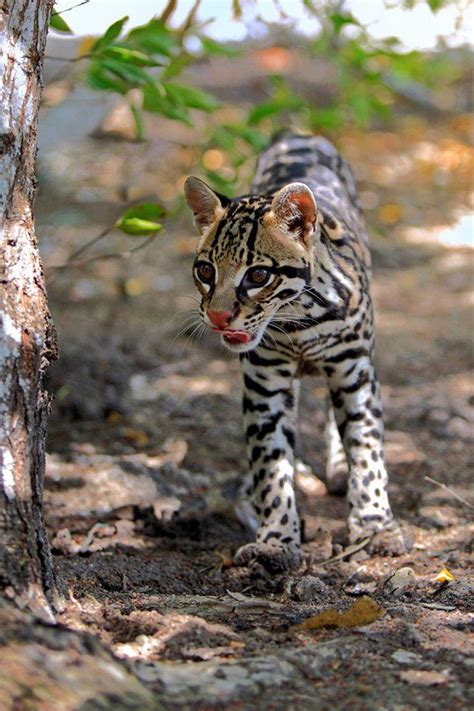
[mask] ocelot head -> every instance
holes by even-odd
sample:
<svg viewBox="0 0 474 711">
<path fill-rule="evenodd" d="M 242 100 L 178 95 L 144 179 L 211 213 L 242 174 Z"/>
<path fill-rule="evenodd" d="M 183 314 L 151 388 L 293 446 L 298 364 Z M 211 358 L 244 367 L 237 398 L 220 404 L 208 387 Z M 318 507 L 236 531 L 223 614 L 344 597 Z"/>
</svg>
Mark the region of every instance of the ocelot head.
<svg viewBox="0 0 474 711">
<path fill-rule="evenodd" d="M 195 223 L 201 234 L 193 269 L 193 274 L 196 285 L 201 294 L 200 315 L 207 325 L 222 336 L 223 342 L 233 352 L 244 352 L 254 349 L 263 337 L 266 327 L 282 307 L 297 298 L 311 282 L 313 239 L 318 213 L 313 194 L 304 183 L 290 183 L 271 196 L 248 196 L 230 199 L 214 191 L 197 177 L 189 177 L 185 184 L 185 197 L 195 216 Z"/>
</svg>

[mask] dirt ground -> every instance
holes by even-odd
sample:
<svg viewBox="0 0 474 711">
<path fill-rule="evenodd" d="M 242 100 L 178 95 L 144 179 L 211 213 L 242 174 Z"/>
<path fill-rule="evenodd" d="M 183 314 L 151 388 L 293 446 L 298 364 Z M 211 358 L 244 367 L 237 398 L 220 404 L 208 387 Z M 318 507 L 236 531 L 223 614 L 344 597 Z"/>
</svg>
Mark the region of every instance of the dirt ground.
<svg viewBox="0 0 474 711">
<path fill-rule="evenodd" d="M 195 241 L 188 216 L 180 213 L 167 218 L 167 232 L 129 260 L 102 260 L 60 272 L 50 269 L 86 240 L 94 236 L 120 212 L 121 196 L 143 201 L 154 194 L 171 205 L 185 175 L 193 171 L 195 132 L 150 124 L 151 142 L 146 147 L 86 137 L 51 154 L 40 166 L 38 225 L 62 355 L 49 382 L 55 398 L 49 437 L 45 506 L 56 566 L 68 602 L 59 620 L 70 629 L 90 632 L 126 664 L 150 695 L 150 708 L 208 710 L 221 709 L 309 709 L 398 711 L 472 708 L 473 644 L 473 514 L 471 455 L 473 397 L 469 374 L 472 364 L 472 262 L 468 249 L 436 243 L 437 225 L 451 226 L 466 210 L 472 164 L 466 119 L 432 125 L 424 119 L 401 118 L 396 131 L 359 134 L 352 130 L 340 142 L 359 176 L 371 231 L 375 269 L 373 288 L 377 317 L 377 359 L 385 410 L 387 460 L 394 511 L 410 531 L 414 548 L 401 558 L 368 557 L 364 550 L 345 549 L 346 501 L 328 494 L 318 475 L 323 471 L 323 382 L 304 380 L 300 420 L 302 458 L 312 469 L 297 476 L 298 497 L 305 535 L 303 563 L 293 574 L 275 574 L 258 567 L 238 569 L 231 561 L 236 548 L 252 538 L 232 512 L 236 491 L 246 466 L 240 415 L 241 392 L 237 361 L 221 348 L 213 334 L 193 335 L 190 311 L 196 306 L 190 272 Z M 326 609 L 347 610 L 360 600 L 368 615 L 338 619 L 339 625 L 309 629 L 300 623 Z M 130 248 L 129 238 L 113 237 L 113 250 Z M 139 703 L 129 705 L 119 696 L 114 708 L 146 708 Z"/>
</svg>

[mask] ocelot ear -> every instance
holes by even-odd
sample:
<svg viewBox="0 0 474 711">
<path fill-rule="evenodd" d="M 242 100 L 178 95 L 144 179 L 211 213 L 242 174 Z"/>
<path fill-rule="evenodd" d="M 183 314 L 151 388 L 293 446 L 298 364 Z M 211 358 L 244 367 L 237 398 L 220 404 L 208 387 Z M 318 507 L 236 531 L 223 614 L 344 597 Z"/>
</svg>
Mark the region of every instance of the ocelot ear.
<svg viewBox="0 0 474 711">
<path fill-rule="evenodd" d="M 311 190 L 303 183 L 295 182 L 284 186 L 275 196 L 272 203 L 272 211 L 277 227 L 285 232 L 290 236 L 305 243 L 308 248 L 310 239 L 316 227 L 318 211 L 314 196 Z"/>
<path fill-rule="evenodd" d="M 186 179 L 184 186 L 185 197 L 188 205 L 193 212 L 195 217 L 195 224 L 202 234 L 215 221 L 221 217 L 225 208 L 230 202 L 228 198 L 214 191 L 203 181 L 196 177 L 191 176 Z"/>
</svg>

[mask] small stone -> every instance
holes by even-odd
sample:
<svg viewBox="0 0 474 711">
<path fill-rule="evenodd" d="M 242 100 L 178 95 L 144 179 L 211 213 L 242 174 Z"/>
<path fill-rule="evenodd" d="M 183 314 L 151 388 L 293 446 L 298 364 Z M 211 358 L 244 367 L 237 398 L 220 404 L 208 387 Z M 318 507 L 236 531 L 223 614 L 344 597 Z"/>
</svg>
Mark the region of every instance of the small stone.
<svg viewBox="0 0 474 711">
<path fill-rule="evenodd" d="M 447 432 L 452 437 L 456 437 L 468 442 L 472 441 L 474 437 L 474 429 L 472 423 L 468 422 L 463 418 L 458 416 L 451 419 L 449 423 L 446 428 Z"/>
<path fill-rule="evenodd" d="M 297 582 L 293 590 L 293 598 L 301 602 L 311 602 L 316 599 L 322 594 L 327 593 L 327 586 L 320 578 L 310 575 L 302 578 Z"/>
<path fill-rule="evenodd" d="M 386 591 L 392 595 L 397 596 L 403 593 L 407 587 L 412 586 L 416 584 L 416 575 L 412 568 L 408 567 L 402 567 L 394 573 L 385 581 L 384 588 Z"/>
<path fill-rule="evenodd" d="M 401 664 L 414 664 L 422 662 L 422 657 L 418 654 L 402 649 L 398 649 L 391 655 L 393 660 Z"/>
<path fill-rule="evenodd" d="M 431 526 L 429 527 L 442 529 L 459 524 L 459 517 L 456 511 L 450 506 L 445 505 L 443 506 L 424 506 L 420 507 L 418 512 L 422 519 L 424 525 Z"/>
<path fill-rule="evenodd" d="M 409 670 L 400 672 L 399 676 L 401 680 L 407 683 L 422 686 L 434 686 L 447 684 L 450 680 L 450 671 L 447 669 L 442 670 L 441 672 L 426 670 L 409 669 Z"/>
</svg>

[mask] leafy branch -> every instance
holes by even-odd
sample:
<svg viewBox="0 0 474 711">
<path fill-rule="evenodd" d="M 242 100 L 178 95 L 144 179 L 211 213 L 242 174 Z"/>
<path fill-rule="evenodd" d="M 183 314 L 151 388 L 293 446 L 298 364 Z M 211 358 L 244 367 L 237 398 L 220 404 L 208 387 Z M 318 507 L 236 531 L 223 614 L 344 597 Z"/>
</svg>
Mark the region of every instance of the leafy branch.
<svg viewBox="0 0 474 711">
<path fill-rule="evenodd" d="M 99 234 L 71 253 L 63 264 L 50 267 L 54 274 L 48 278 L 48 283 L 52 283 L 59 273 L 69 268 L 74 268 L 94 261 L 113 259 L 127 259 L 150 244 L 162 230 L 163 226 L 159 220 L 164 214 L 164 210 L 160 205 L 153 203 L 146 203 L 127 208 L 114 223 L 106 228 Z M 139 244 L 130 249 L 123 251 L 100 254 L 84 258 L 83 255 L 107 237 L 113 230 L 118 230 L 131 237 L 146 237 Z"/>
</svg>

